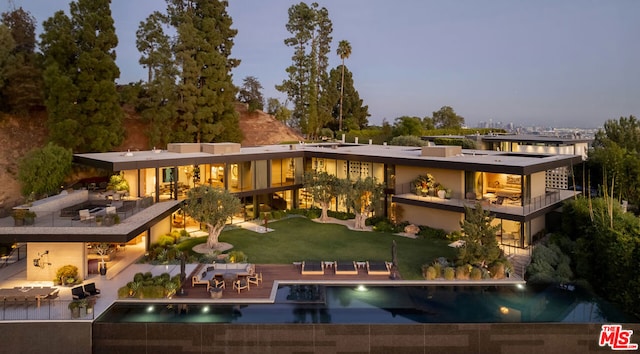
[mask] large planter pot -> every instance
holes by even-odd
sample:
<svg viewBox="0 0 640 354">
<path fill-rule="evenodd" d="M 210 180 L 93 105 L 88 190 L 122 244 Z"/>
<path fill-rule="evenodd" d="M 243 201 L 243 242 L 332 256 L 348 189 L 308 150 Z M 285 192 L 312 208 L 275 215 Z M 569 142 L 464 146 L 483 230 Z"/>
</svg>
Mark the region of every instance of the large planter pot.
<svg viewBox="0 0 640 354">
<path fill-rule="evenodd" d="M 107 271 L 107 267 L 106 263 L 100 263 L 99 266 L 99 271 L 100 275 L 105 276 Z"/>
<path fill-rule="evenodd" d="M 218 299 L 222 298 L 222 288 L 211 288 L 210 291 L 210 297 L 213 299 Z"/>
<path fill-rule="evenodd" d="M 444 190 L 438 190 L 437 193 L 438 197 L 442 199 L 445 199 L 446 193 L 446 191 Z"/>
<path fill-rule="evenodd" d="M 25 219 L 23 218 L 14 218 L 14 226 L 23 226 L 25 223 Z"/>
</svg>

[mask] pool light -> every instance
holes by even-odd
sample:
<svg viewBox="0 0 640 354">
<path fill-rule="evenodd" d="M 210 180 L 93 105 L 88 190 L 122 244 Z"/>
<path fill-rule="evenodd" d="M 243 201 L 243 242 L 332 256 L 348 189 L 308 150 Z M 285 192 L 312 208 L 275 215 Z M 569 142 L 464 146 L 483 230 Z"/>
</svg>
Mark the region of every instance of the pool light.
<svg viewBox="0 0 640 354">
<path fill-rule="evenodd" d="M 524 288 L 525 288 L 523 284 L 519 283 L 515 285 L 517 286 L 516 287 L 520 290 L 524 290 Z"/>
<path fill-rule="evenodd" d="M 208 313 L 209 311 L 209 306 L 205 306 L 202 308 L 202 312 L 204 313 Z"/>
<path fill-rule="evenodd" d="M 154 311 L 154 307 L 155 306 L 151 305 L 147 307 L 147 312 L 149 313 Z"/>
<path fill-rule="evenodd" d="M 358 291 L 364 292 L 369 290 L 363 285 L 357 285 L 359 286 L 355 289 Z"/>
</svg>

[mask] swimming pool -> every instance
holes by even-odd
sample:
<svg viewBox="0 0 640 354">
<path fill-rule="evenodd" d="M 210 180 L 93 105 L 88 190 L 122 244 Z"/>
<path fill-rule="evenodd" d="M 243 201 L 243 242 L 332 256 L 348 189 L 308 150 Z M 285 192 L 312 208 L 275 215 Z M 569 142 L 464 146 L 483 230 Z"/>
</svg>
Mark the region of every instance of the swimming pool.
<svg viewBox="0 0 640 354">
<path fill-rule="evenodd" d="M 547 322 L 582 323 L 637 322 L 637 320 L 618 311 L 614 307 L 579 290 L 568 290 L 552 286 L 537 293 L 522 286 L 510 285 L 488 286 L 368 286 L 305 285 L 279 285 L 274 303 L 259 303 L 225 304 L 204 301 L 195 303 L 174 301 L 148 303 L 142 302 L 116 302 L 97 318 L 95 322 L 114 323 L 223 323 L 256 324 L 314 323 L 369 324 L 463 323 L 524 323 Z"/>
</svg>

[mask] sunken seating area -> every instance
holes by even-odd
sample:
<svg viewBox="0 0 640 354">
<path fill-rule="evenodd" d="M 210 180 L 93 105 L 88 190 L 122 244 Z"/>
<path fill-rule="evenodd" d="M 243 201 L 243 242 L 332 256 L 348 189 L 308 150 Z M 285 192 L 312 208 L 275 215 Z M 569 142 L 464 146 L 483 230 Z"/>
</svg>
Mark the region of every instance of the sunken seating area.
<svg viewBox="0 0 640 354">
<path fill-rule="evenodd" d="M 323 262 L 319 261 L 303 261 L 302 264 L 302 269 L 301 274 L 306 275 L 323 275 L 324 271 Z"/>
<path fill-rule="evenodd" d="M 60 210 L 60 217 L 79 217 L 79 211 L 84 209 L 91 210 L 97 208 L 103 208 L 107 206 L 108 202 L 107 201 L 94 200 L 90 201 L 87 201 L 64 208 Z"/>
<path fill-rule="evenodd" d="M 357 267 L 355 262 L 353 261 L 336 261 L 335 264 L 335 274 L 338 275 L 357 275 L 358 273 Z"/>
<path fill-rule="evenodd" d="M 390 267 L 388 262 L 382 261 L 367 261 L 366 264 L 367 269 L 367 273 L 371 275 L 390 275 Z"/>
</svg>

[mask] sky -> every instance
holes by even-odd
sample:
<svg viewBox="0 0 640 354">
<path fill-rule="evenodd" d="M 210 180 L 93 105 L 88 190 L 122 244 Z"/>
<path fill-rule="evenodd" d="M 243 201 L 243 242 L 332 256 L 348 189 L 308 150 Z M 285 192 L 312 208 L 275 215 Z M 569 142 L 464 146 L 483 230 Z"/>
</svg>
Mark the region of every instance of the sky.
<svg viewBox="0 0 640 354">
<path fill-rule="evenodd" d="M 351 42 L 352 54 L 344 63 L 353 74 L 355 88 L 369 108 L 369 124 L 378 125 L 385 120 L 392 124 L 398 116 L 430 116 L 444 105 L 451 106 L 472 128 L 483 120 L 526 126 L 593 128 L 600 126 L 607 120 L 631 115 L 640 116 L 640 0 L 549 0 L 527 1 L 499 0 L 318 0 L 319 6 L 327 8 L 333 27 L 333 40 L 329 59 L 330 69 L 342 63 L 335 53 L 339 40 Z M 231 0 L 227 10 L 238 32 L 231 56 L 242 61 L 233 71 L 234 84 L 241 85 L 244 77 L 254 76 L 262 83 L 264 97 L 287 98 L 274 87 L 288 77 L 285 70 L 292 62 L 293 49 L 284 45 L 284 39 L 292 35 L 286 31 L 289 7 L 301 1 L 283 0 Z M 139 24 L 154 10 L 165 11 L 165 0 L 111 0 L 111 7 L 119 42 L 116 61 L 122 74 L 117 82 L 123 84 L 146 79 L 146 71 L 138 62 L 140 55 L 135 46 L 135 33 Z M 22 7 L 35 17 L 40 32 L 42 22 L 59 10 L 69 13 L 69 0 L 0 0 L 0 12 L 8 11 L 13 6 Z"/>
</svg>

